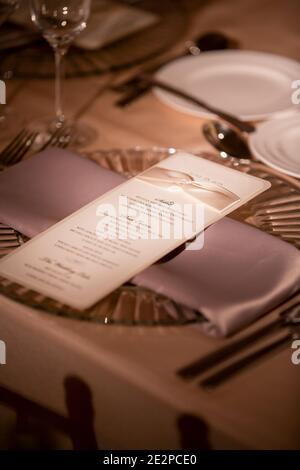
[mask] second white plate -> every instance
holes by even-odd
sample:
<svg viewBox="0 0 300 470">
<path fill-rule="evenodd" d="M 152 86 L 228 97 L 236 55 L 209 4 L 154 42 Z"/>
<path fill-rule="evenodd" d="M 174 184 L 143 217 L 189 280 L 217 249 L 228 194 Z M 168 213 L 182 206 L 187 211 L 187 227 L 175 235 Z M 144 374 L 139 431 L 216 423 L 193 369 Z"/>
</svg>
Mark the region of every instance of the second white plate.
<svg viewBox="0 0 300 470">
<path fill-rule="evenodd" d="M 210 104 L 238 116 L 245 121 L 252 120 L 262 120 L 295 108 L 291 101 L 292 81 L 300 78 L 300 64 L 293 60 L 277 55 L 259 52 L 243 51 L 220 51 L 206 52 L 196 57 L 185 57 L 174 61 L 164 67 L 157 72 L 156 77 L 161 80 L 188 93 L 206 101 Z M 176 109 L 192 115 L 204 117 L 211 116 L 208 112 L 172 94 L 160 89 L 155 89 L 155 93 L 162 101 Z"/>
<path fill-rule="evenodd" d="M 274 120 L 261 124 L 258 128 L 256 132 L 250 135 L 249 140 L 250 147 L 254 155 L 266 164 L 287 174 L 300 179 L 300 114 L 283 119 Z"/>
</svg>

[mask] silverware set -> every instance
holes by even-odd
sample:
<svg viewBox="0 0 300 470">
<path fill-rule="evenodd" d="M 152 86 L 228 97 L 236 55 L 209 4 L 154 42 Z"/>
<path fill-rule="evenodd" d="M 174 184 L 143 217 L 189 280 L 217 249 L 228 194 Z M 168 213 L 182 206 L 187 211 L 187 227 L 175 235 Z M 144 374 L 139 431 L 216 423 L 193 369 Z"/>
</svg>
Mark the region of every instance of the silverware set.
<svg viewBox="0 0 300 470">
<path fill-rule="evenodd" d="M 217 387 L 229 379 L 255 363 L 280 347 L 294 340 L 300 338 L 300 293 L 298 292 L 293 298 L 286 302 L 281 306 L 279 315 L 274 319 L 250 333 L 243 334 L 240 338 L 231 341 L 226 345 L 221 347 L 181 368 L 177 372 L 177 376 L 184 381 L 188 381 L 200 378 L 199 385 L 210 388 Z M 266 340 L 262 346 L 256 344 L 261 339 Z"/>
<path fill-rule="evenodd" d="M 37 132 L 31 132 L 23 128 L 17 135 L 16 137 L 11 140 L 5 148 L 1 151 L 0 156 L 0 164 L 4 167 L 13 165 L 21 161 L 33 145 L 37 136 Z"/>
<path fill-rule="evenodd" d="M 34 132 L 26 129 L 22 129 L 6 146 L 0 153 L 0 170 L 18 163 L 34 149 L 36 152 L 44 150 L 50 147 L 66 148 L 71 142 L 71 134 L 68 126 L 61 126 L 54 131 L 43 144 L 39 145 L 37 143 L 38 132 Z"/>
</svg>

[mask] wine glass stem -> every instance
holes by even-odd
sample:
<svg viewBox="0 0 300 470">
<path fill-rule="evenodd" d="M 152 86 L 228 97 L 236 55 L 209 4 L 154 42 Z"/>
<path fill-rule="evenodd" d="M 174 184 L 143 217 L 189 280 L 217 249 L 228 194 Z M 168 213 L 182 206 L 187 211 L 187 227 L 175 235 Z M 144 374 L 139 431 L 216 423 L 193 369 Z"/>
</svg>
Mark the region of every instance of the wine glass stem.
<svg viewBox="0 0 300 470">
<path fill-rule="evenodd" d="M 58 48 L 56 48 L 54 52 L 55 54 L 55 107 L 56 119 L 58 123 L 64 122 L 65 118 L 62 108 L 62 83 L 63 79 L 62 66 L 62 62 L 64 54 L 65 53 Z"/>
</svg>

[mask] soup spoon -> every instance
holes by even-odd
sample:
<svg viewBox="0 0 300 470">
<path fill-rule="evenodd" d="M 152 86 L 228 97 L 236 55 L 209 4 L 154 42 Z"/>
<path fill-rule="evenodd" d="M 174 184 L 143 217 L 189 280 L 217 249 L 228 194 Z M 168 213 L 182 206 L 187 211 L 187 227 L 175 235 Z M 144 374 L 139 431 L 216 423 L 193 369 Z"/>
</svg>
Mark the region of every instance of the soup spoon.
<svg viewBox="0 0 300 470">
<path fill-rule="evenodd" d="M 300 190 L 300 182 L 294 178 L 284 174 L 264 164 L 258 162 L 254 159 L 248 144 L 248 134 L 244 132 L 241 132 L 232 126 L 228 125 L 224 122 L 216 121 L 209 121 L 204 124 L 202 128 L 203 134 L 206 139 L 219 153 L 222 159 L 230 159 L 237 164 L 246 165 L 251 165 L 251 169 L 256 169 L 275 176 L 285 181 L 295 189 Z"/>
</svg>

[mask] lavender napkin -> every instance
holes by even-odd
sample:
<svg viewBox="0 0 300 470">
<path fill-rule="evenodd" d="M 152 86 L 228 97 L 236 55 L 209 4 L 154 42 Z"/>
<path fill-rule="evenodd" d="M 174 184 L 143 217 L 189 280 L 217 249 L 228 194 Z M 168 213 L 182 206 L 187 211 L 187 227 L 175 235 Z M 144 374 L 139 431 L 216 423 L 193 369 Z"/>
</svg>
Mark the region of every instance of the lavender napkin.
<svg viewBox="0 0 300 470">
<path fill-rule="evenodd" d="M 248 225 L 225 218 L 206 230 L 205 235 L 204 248 L 199 251 L 185 251 L 172 260 L 164 264 L 151 266 L 134 278 L 133 282 L 167 295 L 179 303 L 201 311 L 209 321 L 204 324 L 207 333 L 222 336 L 229 335 L 251 323 L 277 305 L 300 288 L 300 254 L 295 248 Z M 13 227 L 28 236 L 32 237 L 123 181 L 122 176 L 102 168 L 87 159 L 66 151 L 50 149 L 5 171 L 0 174 L 0 221 Z"/>
</svg>

